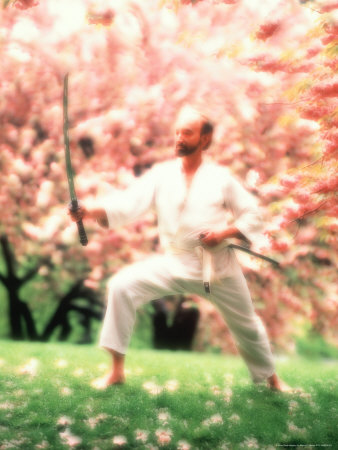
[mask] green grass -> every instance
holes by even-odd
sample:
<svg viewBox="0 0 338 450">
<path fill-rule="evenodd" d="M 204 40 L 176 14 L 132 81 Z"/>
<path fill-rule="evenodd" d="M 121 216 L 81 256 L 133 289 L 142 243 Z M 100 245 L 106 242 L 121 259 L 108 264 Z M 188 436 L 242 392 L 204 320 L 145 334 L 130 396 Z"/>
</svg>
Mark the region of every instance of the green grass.
<svg viewBox="0 0 338 450">
<path fill-rule="evenodd" d="M 38 448 L 67 449 L 66 437 L 76 436 L 82 440 L 75 448 L 103 450 L 115 448 L 116 436 L 123 436 L 128 443 L 122 448 L 133 449 L 162 448 L 158 441 L 159 430 L 166 430 L 171 439 L 164 449 L 189 448 L 193 449 L 290 448 L 316 448 L 320 445 L 338 448 L 337 424 L 337 362 L 312 361 L 296 358 L 277 361 L 278 372 L 292 386 L 304 390 L 294 394 L 273 393 L 264 387 L 252 385 L 243 362 L 239 358 L 219 355 L 130 349 L 127 360 L 128 379 L 127 384 L 102 391 L 93 387 L 90 382 L 106 373 L 109 363 L 108 355 L 94 346 L 79 346 L 67 344 L 18 343 L 0 340 L 0 450 L 10 448 L 27 450 Z M 145 444 L 136 439 L 135 430 L 144 430 L 148 435 Z M 33 374 L 19 373 L 30 360 L 33 368 Z M 57 424 L 65 415 L 71 423 L 63 425 Z M 148 392 L 152 386 L 156 393 Z M 181 441 L 189 443 L 185 448 Z"/>
<path fill-rule="evenodd" d="M 338 348 L 330 343 L 326 342 L 322 336 L 311 333 L 308 332 L 305 337 L 301 338 L 296 338 L 296 343 L 297 353 L 305 357 L 313 359 L 318 358 L 338 359 Z"/>
</svg>

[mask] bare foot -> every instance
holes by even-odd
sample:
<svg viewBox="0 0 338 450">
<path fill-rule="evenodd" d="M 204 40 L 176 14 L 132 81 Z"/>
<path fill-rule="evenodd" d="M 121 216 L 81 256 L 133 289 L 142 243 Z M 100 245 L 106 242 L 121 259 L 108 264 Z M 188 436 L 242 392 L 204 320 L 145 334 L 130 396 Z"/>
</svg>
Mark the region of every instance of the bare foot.
<svg viewBox="0 0 338 450">
<path fill-rule="evenodd" d="M 267 383 L 268 381 L 268 387 L 272 390 L 287 393 L 292 393 L 293 391 L 294 390 L 283 381 L 275 374 L 272 375 L 272 376 L 268 378 Z"/>
<path fill-rule="evenodd" d="M 110 372 L 105 378 L 106 382 L 106 386 L 122 384 L 126 383 L 125 382 L 125 377 L 123 373 L 121 375 L 120 373 Z"/>
<path fill-rule="evenodd" d="M 96 379 L 91 382 L 92 387 L 96 388 L 94 389 L 104 390 L 113 385 L 120 385 L 125 383 L 125 378 L 124 374 L 115 374 L 114 372 L 110 372 L 110 373 L 103 377 Z"/>
</svg>

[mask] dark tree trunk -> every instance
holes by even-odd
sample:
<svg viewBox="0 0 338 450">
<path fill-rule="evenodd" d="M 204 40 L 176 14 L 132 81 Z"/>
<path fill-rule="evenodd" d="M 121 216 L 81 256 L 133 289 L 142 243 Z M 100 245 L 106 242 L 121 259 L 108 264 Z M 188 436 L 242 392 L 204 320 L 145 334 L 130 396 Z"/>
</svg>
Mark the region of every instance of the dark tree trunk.
<svg viewBox="0 0 338 450">
<path fill-rule="evenodd" d="M 19 298 L 19 290 L 23 284 L 31 279 L 37 271 L 37 269 L 29 271 L 24 277 L 20 278 L 16 275 L 16 262 L 14 254 L 10 247 L 9 241 L 6 235 L 1 235 L 0 239 L 0 243 L 7 271 L 7 276 L 1 274 L 0 279 L 6 287 L 8 293 L 9 307 L 9 314 L 10 334 L 12 339 L 20 340 L 25 338 L 25 332 L 23 324 L 25 324 L 28 337 L 33 340 L 37 339 L 37 333 L 34 321 L 31 313 L 27 305 Z"/>
<path fill-rule="evenodd" d="M 73 310 L 77 312 L 81 315 L 81 323 L 85 330 L 85 337 L 86 341 L 90 341 L 90 333 L 91 327 L 90 320 L 94 318 L 100 320 L 102 317 L 102 307 L 100 303 L 97 299 L 94 291 L 84 286 L 83 280 L 77 281 L 62 298 L 55 311 L 45 328 L 41 336 L 38 335 L 33 317 L 28 305 L 20 298 L 19 291 L 22 286 L 36 275 L 41 265 L 47 263 L 42 259 L 37 266 L 28 270 L 24 276 L 20 277 L 17 276 L 15 256 L 6 235 L 0 235 L 0 244 L 3 255 L 6 268 L 7 274 L 0 274 L 0 280 L 8 291 L 10 334 L 11 338 L 17 340 L 27 339 L 47 341 L 58 327 L 60 327 L 59 340 L 66 340 L 69 336 L 72 330 L 69 320 L 69 312 Z M 87 300 L 88 306 L 79 306 L 71 302 L 79 298 Z"/>
<path fill-rule="evenodd" d="M 9 306 L 9 315 L 10 335 L 12 339 L 16 340 L 20 340 L 24 338 L 21 319 L 20 310 L 20 300 L 18 299 L 16 290 L 12 289 L 8 286 Z"/>
<path fill-rule="evenodd" d="M 155 311 L 152 316 L 153 326 L 153 343 L 155 348 L 159 349 L 182 350 L 192 350 L 193 339 L 197 328 L 199 317 L 199 310 L 194 307 L 184 308 L 185 298 L 182 296 L 179 301 L 174 314 L 172 326 L 168 326 L 168 320 L 169 312 L 167 309 L 164 299 L 159 299 L 152 302 Z"/>
<path fill-rule="evenodd" d="M 68 318 L 66 315 L 64 315 L 61 324 L 61 330 L 59 336 L 59 340 L 62 341 L 66 341 L 70 334 L 72 329 L 71 328 Z"/>
<path fill-rule="evenodd" d="M 41 336 L 41 340 L 45 341 L 49 340 L 52 334 L 57 327 L 60 326 L 66 330 L 67 326 L 65 323 L 67 314 L 70 308 L 70 304 L 73 299 L 80 297 L 81 292 L 80 288 L 82 284 L 82 279 L 81 282 L 76 283 L 62 298 L 56 310 L 48 323 L 45 328 Z M 67 331 L 61 332 L 60 337 L 64 336 Z"/>
<path fill-rule="evenodd" d="M 20 303 L 21 315 L 25 323 L 27 333 L 30 340 L 38 340 L 38 336 L 34 320 L 30 311 L 30 310 L 25 302 L 20 301 Z"/>
<path fill-rule="evenodd" d="M 99 305 L 101 310 L 101 306 L 96 297 L 95 292 L 90 289 L 85 287 L 82 280 L 80 280 L 70 288 L 70 289 L 62 298 L 52 317 L 46 326 L 41 336 L 41 340 L 45 341 L 49 340 L 52 334 L 57 327 L 61 326 L 62 330 L 60 334 L 60 339 L 65 340 L 68 336 L 71 330 L 68 319 L 69 312 L 73 310 L 79 312 L 83 317 L 101 319 L 101 311 L 95 311 L 93 307 Z M 79 298 L 87 299 L 90 303 L 90 307 L 85 308 L 72 304 L 72 301 Z M 88 328 L 88 321 L 85 322 Z"/>
</svg>

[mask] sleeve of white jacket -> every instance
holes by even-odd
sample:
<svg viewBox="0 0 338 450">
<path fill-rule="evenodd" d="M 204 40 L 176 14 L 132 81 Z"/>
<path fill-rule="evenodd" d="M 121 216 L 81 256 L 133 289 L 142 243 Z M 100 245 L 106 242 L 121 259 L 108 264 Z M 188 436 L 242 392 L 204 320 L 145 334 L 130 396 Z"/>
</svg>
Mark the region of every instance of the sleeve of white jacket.
<svg viewBox="0 0 338 450">
<path fill-rule="evenodd" d="M 109 228 L 114 228 L 125 225 L 132 222 L 151 209 L 154 203 L 154 199 L 156 183 L 156 169 L 151 169 L 142 176 L 134 180 L 129 187 L 123 190 L 115 190 L 101 202 L 101 206 L 105 209 L 108 218 Z"/>
<path fill-rule="evenodd" d="M 237 180 L 231 177 L 227 183 L 226 194 L 226 203 L 230 208 L 235 220 L 234 225 L 251 243 L 255 247 L 260 247 L 265 242 L 265 238 L 263 234 L 263 227 L 262 212 L 258 206 L 256 200 L 249 192 L 245 190 Z"/>
</svg>

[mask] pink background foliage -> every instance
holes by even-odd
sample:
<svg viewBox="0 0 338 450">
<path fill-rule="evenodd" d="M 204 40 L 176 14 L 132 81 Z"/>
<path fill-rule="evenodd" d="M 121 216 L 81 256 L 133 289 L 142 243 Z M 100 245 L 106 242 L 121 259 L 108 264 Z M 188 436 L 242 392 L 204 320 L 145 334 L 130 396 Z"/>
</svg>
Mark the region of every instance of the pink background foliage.
<svg viewBox="0 0 338 450">
<path fill-rule="evenodd" d="M 90 244 L 84 249 L 78 243 L 77 231 L 66 215 L 68 196 L 62 133 L 62 84 L 65 73 L 69 72 L 70 142 L 79 199 L 95 202 L 96 197 L 127 186 L 137 173 L 173 155 L 173 128 L 176 112 L 186 101 L 200 104 L 216 124 L 214 143 L 208 152 L 211 157 L 230 168 L 260 200 L 265 209 L 266 230 L 271 246 L 264 251 L 281 261 L 282 271 L 240 255 L 258 311 L 264 319 L 275 346 L 292 349 L 292 339 L 307 324 L 331 341 L 336 340 L 337 318 L 336 265 L 337 261 L 337 113 L 337 37 L 338 31 L 337 2 L 312 2 L 302 5 L 295 1 L 161 1 L 127 1 L 47 0 L 43 2 L 20 0 L 2 9 L 0 39 L 1 65 L 0 129 L 0 203 L 2 213 L 0 231 L 12 242 L 19 263 L 24 265 L 32 255 L 47 256 L 59 267 L 57 274 L 42 265 L 41 272 L 57 295 L 61 288 L 58 278 L 68 280 L 85 276 L 87 285 L 104 291 L 104 280 L 126 263 L 141 259 L 157 248 L 156 227 L 152 213 L 127 228 L 103 231 L 93 223 L 86 224 Z M 224 349 L 232 350 L 233 346 L 215 311 L 201 299 L 196 299 L 206 319 L 197 339 L 200 348 L 210 325 L 209 342 Z"/>
</svg>

